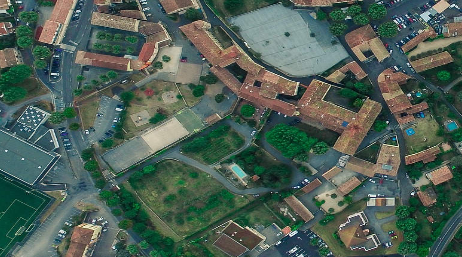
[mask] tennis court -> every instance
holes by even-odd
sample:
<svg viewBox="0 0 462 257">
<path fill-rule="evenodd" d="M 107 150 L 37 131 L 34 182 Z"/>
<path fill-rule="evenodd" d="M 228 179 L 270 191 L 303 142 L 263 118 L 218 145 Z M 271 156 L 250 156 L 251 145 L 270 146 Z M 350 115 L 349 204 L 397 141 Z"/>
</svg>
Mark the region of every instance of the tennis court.
<svg viewBox="0 0 462 257">
<path fill-rule="evenodd" d="M 34 227 L 34 222 L 38 216 L 50 201 L 50 198 L 44 194 L 20 183 L 0 176 L 0 194 L 2 197 L 2 201 L 0 201 L 0 257 L 4 257 L 17 242 L 21 242 Z"/>
<path fill-rule="evenodd" d="M 188 109 L 184 109 L 180 111 L 175 116 L 178 120 L 186 129 L 189 133 L 192 133 L 200 131 L 204 126 L 203 122 L 202 121 L 192 110 Z"/>
</svg>

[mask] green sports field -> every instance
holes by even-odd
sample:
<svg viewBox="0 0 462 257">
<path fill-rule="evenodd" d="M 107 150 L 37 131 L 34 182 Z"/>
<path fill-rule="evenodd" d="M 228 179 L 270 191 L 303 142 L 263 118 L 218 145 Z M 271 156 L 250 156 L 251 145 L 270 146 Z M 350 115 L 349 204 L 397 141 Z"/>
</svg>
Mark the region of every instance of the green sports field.
<svg viewBox="0 0 462 257">
<path fill-rule="evenodd" d="M 50 201 L 50 197 L 38 191 L 36 191 L 20 183 L 7 179 L 0 175 L 0 195 L 2 198 L 0 202 L 0 257 L 4 257 L 15 244 L 17 242 L 21 242 L 34 227 L 33 223 L 37 217 L 47 205 Z"/>
<path fill-rule="evenodd" d="M 203 128 L 204 126 L 203 122 L 201 120 L 192 110 L 188 109 L 183 109 L 174 116 L 178 119 L 178 120 L 186 129 L 189 133 L 192 133 L 197 132 Z"/>
</svg>

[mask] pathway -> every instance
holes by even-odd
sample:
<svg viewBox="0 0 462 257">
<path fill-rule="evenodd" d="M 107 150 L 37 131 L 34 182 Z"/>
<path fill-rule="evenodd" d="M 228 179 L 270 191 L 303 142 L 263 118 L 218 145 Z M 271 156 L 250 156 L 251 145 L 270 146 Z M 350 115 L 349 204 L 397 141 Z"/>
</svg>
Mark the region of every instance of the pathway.
<svg viewBox="0 0 462 257">
<path fill-rule="evenodd" d="M 410 52 L 408 56 L 411 57 L 421 53 L 427 52 L 428 51 L 446 47 L 451 44 L 461 41 L 462 41 L 462 37 L 450 37 L 452 38 L 447 38 L 439 39 L 432 41 L 428 41 L 420 43 L 414 50 Z"/>
<path fill-rule="evenodd" d="M 451 90 L 452 87 L 456 85 L 460 82 L 462 81 L 462 76 L 459 77 L 443 88 L 444 90 L 444 92 L 449 92 L 447 91 Z"/>
</svg>

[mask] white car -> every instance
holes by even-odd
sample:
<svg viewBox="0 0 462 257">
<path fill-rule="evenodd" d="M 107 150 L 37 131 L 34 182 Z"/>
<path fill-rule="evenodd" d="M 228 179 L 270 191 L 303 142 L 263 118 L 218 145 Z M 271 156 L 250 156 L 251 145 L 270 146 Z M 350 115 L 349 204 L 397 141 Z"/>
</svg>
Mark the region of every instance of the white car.
<svg viewBox="0 0 462 257">
<path fill-rule="evenodd" d="M 85 134 L 87 135 L 90 134 L 89 130 L 87 130 L 89 129 L 85 130 Z"/>
<path fill-rule="evenodd" d="M 147 17 L 149 17 L 153 15 L 151 13 L 147 13 L 146 16 Z"/>
<path fill-rule="evenodd" d="M 142 11 L 146 11 L 150 10 L 150 7 L 146 7 L 142 9 Z"/>
<path fill-rule="evenodd" d="M 147 2 L 141 2 L 142 5 L 147 5 Z"/>
</svg>

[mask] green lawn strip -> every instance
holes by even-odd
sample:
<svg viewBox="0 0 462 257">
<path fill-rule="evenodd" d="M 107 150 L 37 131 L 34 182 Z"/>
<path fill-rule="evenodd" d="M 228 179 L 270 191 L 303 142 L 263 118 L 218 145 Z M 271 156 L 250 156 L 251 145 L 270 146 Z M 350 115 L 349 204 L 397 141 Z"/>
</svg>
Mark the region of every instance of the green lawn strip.
<svg viewBox="0 0 462 257">
<path fill-rule="evenodd" d="M 398 238 L 396 239 L 392 239 L 393 246 L 390 248 L 386 248 L 384 254 L 396 254 L 398 249 L 399 244 L 403 241 L 403 235 L 402 231 L 398 230 L 396 226 L 396 220 L 393 220 L 393 221 L 386 223 L 381 226 L 382 230 L 386 233 L 389 231 L 393 230 L 398 236 Z"/>
<path fill-rule="evenodd" d="M 375 215 L 377 219 L 383 219 L 391 216 L 394 215 L 394 211 L 389 211 L 391 212 L 376 212 Z"/>
</svg>

